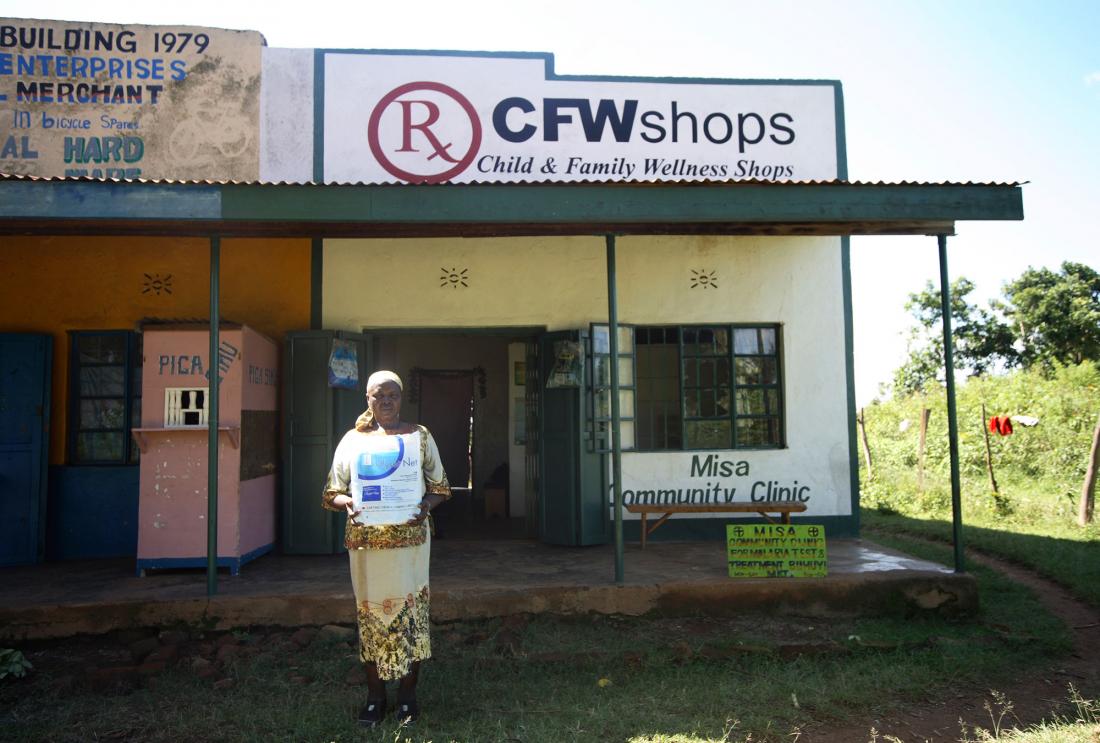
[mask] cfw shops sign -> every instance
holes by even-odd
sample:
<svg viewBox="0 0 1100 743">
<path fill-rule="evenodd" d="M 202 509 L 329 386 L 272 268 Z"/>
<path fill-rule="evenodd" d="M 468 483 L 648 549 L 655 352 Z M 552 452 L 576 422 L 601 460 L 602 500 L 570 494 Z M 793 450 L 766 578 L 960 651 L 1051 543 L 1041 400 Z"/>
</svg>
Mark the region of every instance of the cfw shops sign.
<svg viewBox="0 0 1100 743">
<path fill-rule="evenodd" d="M 839 84 L 828 81 L 679 81 L 565 77 L 553 75 L 550 55 L 468 55 L 326 52 L 321 55 L 324 117 L 323 160 L 325 182 L 348 183 L 539 182 L 731 180 L 823 180 L 837 177 Z"/>
</svg>

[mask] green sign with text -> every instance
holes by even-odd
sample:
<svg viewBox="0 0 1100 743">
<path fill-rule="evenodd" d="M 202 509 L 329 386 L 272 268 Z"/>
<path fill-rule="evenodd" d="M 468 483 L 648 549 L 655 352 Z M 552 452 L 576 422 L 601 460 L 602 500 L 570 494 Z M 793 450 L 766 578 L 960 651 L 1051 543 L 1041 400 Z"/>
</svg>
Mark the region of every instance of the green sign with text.
<svg viewBox="0 0 1100 743">
<path fill-rule="evenodd" d="M 727 526 L 727 547 L 729 574 L 730 578 L 825 577 L 827 573 L 825 530 L 821 525 L 752 524 L 746 525 L 732 524 Z"/>
</svg>

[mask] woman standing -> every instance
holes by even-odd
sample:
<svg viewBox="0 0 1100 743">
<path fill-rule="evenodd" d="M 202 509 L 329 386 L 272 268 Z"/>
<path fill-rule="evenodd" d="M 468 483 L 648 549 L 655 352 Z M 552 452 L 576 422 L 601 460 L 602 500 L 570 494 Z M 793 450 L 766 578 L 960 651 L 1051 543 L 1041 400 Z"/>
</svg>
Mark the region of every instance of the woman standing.
<svg viewBox="0 0 1100 743">
<path fill-rule="evenodd" d="M 324 508 L 348 513 L 345 536 L 357 609 L 360 656 L 367 674 L 368 700 L 358 715 L 360 724 L 373 727 L 383 720 L 387 707 L 385 681 L 400 679 L 397 697 L 397 719 L 412 722 L 420 715 L 415 693 L 420 663 L 431 656 L 429 632 L 430 614 L 429 570 L 430 532 L 426 518 L 432 509 L 450 497 L 450 489 L 435 442 L 426 428 L 400 420 L 403 384 L 395 373 L 381 370 L 369 376 L 366 392 L 368 408 L 338 445 L 323 496 Z"/>
</svg>

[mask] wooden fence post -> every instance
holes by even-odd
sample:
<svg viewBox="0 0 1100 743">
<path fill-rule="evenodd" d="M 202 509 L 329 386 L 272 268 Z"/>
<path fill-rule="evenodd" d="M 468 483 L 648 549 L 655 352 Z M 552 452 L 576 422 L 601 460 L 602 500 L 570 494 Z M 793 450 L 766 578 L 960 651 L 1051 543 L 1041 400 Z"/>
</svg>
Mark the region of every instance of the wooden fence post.
<svg viewBox="0 0 1100 743">
<path fill-rule="evenodd" d="M 918 458 L 918 490 L 923 492 L 924 488 L 924 467 L 927 431 L 931 410 L 927 408 L 922 409 L 919 435 Z"/>
<path fill-rule="evenodd" d="M 994 471 L 992 461 L 986 408 L 983 401 L 981 408 L 981 422 L 985 443 L 986 463 L 991 487 L 994 494 L 999 494 L 998 486 L 994 475 Z"/>
<path fill-rule="evenodd" d="M 1100 416 L 1093 435 L 1091 449 L 1080 501 L 1078 522 L 1080 526 L 1084 526 L 1091 522 L 1093 518 L 1095 486 L 1097 475 L 1098 458 L 1100 460 Z"/>
<path fill-rule="evenodd" d="M 869 479 L 873 479 L 873 466 L 871 452 L 869 447 L 865 424 L 865 413 L 864 408 L 861 408 L 857 417 L 857 421 L 860 427 L 861 437 L 865 458 L 869 475 Z"/>
</svg>

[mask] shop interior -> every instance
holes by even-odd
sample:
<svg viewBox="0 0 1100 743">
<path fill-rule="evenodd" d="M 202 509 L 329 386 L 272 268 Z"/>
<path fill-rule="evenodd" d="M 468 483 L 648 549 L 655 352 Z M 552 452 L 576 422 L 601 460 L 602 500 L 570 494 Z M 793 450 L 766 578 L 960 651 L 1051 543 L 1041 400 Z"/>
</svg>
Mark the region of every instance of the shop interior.
<svg viewBox="0 0 1100 743">
<path fill-rule="evenodd" d="M 525 367 L 528 342 L 536 337 L 533 332 L 512 328 L 466 330 L 434 329 L 368 330 L 374 340 L 374 356 L 378 368 L 392 369 L 402 376 L 405 387 L 402 417 L 426 426 L 435 438 L 454 494 L 452 499 L 435 510 L 436 539 L 502 539 L 527 537 L 536 526 L 529 508 L 529 458 L 526 434 L 529 410 Z"/>
</svg>

